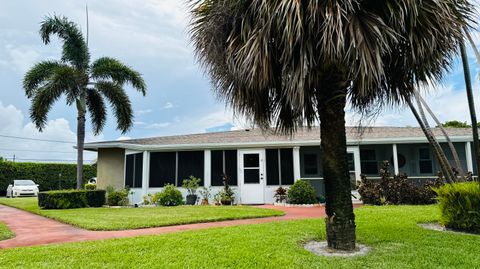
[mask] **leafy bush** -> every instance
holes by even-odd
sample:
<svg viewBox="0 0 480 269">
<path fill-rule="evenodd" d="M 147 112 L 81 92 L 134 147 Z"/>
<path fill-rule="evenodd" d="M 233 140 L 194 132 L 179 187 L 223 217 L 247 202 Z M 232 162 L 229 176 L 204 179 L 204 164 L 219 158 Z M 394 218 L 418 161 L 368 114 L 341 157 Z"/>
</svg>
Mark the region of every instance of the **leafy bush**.
<svg viewBox="0 0 480 269">
<path fill-rule="evenodd" d="M 289 188 L 288 193 L 288 197 L 289 203 L 294 204 L 313 204 L 318 202 L 316 197 L 316 193 L 314 188 L 313 187 L 308 181 L 302 180 L 298 180 Z"/>
<path fill-rule="evenodd" d="M 379 183 L 375 183 L 369 180 L 363 175 L 358 191 L 361 196 L 361 200 L 366 204 L 382 205 L 385 204 L 431 204 L 436 202 L 435 198 L 436 195 L 432 188 L 434 187 L 438 187 L 444 184 L 441 177 L 434 181 L 427 181 L 425 184 L 418 186 L 409 181 L 406 174 L 401 174 L 391 177 L 389 170 L 389 161 L 384 161 L 380 170 L 381 179 Z"/>
<path fill-rule="evenodd" d="M 146 205 L 150 205 L 154 204 L 153 199 L 153 195 L 150 193 L 146 194 L 148 195 L 143 196 L 143 204 Z"/>
<path fill-rule="evenodd" d="M 0 195 L 4 195 L 9 184 L 12 184 L 14 179 L 30 179 L 39 185 L 40 191 L 44 191 L 64 189 L 65 190 L 76 188 L 76 164 L 40 163 L 16 162 L 4 161 L 0 161 Z M 84 165 L 84 181 L 86 182 L 88 179 L 96 176 L 96 166 L 88 165 Z"/>
<path fill-rule="evenodd" d="M 223 182 L 224 186 L 222 190 L 218 192 L 216 196 L 217 196 L 215 200 L 219 201 L 221 205 L 232 205 L 234 202 L 235 198 L 235 194 L 233 190 L 229 185 L 229 176 L 225 175 L 223 175 Z"/>
<path fill-rule="evenodd" d="M 184 204 L 183 199 L 183 197 L 180 191 L 172 184 L 166 184 L 163 190 L 162 191 L 155 194 L 153 199 L 158 205 L 167 206 L 175 206 L 182 205 Z"/>
<path fill-rule="evenodd" d="M 287 199 L 287 194 L 288 190 L 287 189 L 280 186 L 275 191 L 274 197 L 276 202 L 277 202 L 281 203 L 286 201 Z"/>
<path fill-rule="evenodd" d="M 459 183 L 447 184 L 439 188 L 434 189 L 438 195 L 438 198 L 441 214 L 440 222 L 447 227 L 450 228 L 471 232 L 480 233 L 480 187 L 478 182 L 465 182 L 463 183 Z"/>
<path fill-rule="evenodd" d="M 38 204 L 40 208 L 47 209 L 67 209 L 72 208 L 95 207 L 101 207 L 105 202 L 105 190 L 56 190 L 58 191 L 38 192 Z"/>
<path fill-rule="evenodd" d="M 97 188 L 96 184 L 88 183 L 86 184 L 85 184 L 84 188 L 87 190 L 96 190 L 96 186 Z"/>
<path fill-rule="evenodd" d="M 107 187 L 107 204 L 110 206 L 125 206 L 129 205 L 129 201 L 128 196 L 130 191 L 128 188 L 117 190 L 112 189 L 114 188 Z"/>
<path fill-rule="evenodd" d="M 187 189 L 188 193 L 188 195 L 196 195 L 196 191 L 199 187 L 199 185 L 201 181 L 202 180 L 193 176 L 190 176 L 189 179 L 187 179 L 183 180 L 183 182 L 182 187 Z"/>
</svg>

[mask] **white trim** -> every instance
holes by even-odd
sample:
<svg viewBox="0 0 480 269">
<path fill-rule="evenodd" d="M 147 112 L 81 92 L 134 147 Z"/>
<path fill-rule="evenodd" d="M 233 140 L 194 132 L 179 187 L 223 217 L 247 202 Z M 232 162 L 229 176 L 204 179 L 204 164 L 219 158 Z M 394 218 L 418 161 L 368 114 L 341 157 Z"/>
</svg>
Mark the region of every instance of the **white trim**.
<svg viewBox="0 0 480 269">
<path fill-rule="evenodd" d="M 203 180 L 204 182 L 204 187 L 208 188 L 209 187 L 211 186 L 211 150 L 204 150 L 204 176 Z"/>
<path fill-rule="evenodd" d="M 354 154 L 354 158 L 355 176 L 357 181 L 360 181 L 361 179 L 361 165 L 360 154 L 360 150 L 359 146 L 356 146 L 352 147 L 347 147 L 347 153 L 350 152 Z"/>
<path fill-rule="evenodd" d="M 153 145 L 147 145 L 133 144 L 121 142 L 88 143 L 84 146 L 86 150 L 97 150 L 101 148 L 123 148 L 133 150 L 141 150 L 139 151 L 149 150 L 153 151 L 158 150 L 170 150 L 174 151 L 187 149 L 192 150 L 217 149 L 234 148 L 242 148 L 275 147 L 284 146 L 282 147 L 305 146 L 310 146 L 319 145 L 319 140 L 307 140 L 303 141 L 266 141 L 252 142 L 230 143 L 210 143 L 188 144 Z M 387 138 L 365 139 L 354 139 L 346 141 L 348 146 L 375 144 L 389 144 L 396 143 L 394 144 L 417 143 L 429 143 L 425 137 L 405 137 L 403 138 Z M 452 136 L 451 138 L 452 142 L 464 142 L 473 141 L 472 136 Z M 446 142 L 445 138 L 439 136 L 438 141 L 441 142 Z"/>
<path fill-rule="evenodd" d="M 294 181 L 296 181 L 300 179 L 301 178 L 301 174 L 300 155 L 300 147 L 294 147 L 292 151 L 293 151 L 293 165 L 294 177 Z"/>
<path fill-rule="evenodd" d="M 148 151 L 144 151 L 143 154 L 143 165 L 142 170 L 143 168 L 142 175 L 142 197 L 148 194 L 149 182 L 149 153 Z"/>
<path fill-rule="evenodd" d="M 472 153 L 471 142 L 466 142 L 465 145 L 466 159 L 467 167 L 467 171 L 469 172 L 473 172 L 473 162 Z"/>
<path fill-rule="evenodd" d="M 393 158 L 394 174 L 397 175 L 399 174 L 399 172 L 398 157 L 397 144 L 393 144 L 392 146 L 393 154 Z"/>
</svg>

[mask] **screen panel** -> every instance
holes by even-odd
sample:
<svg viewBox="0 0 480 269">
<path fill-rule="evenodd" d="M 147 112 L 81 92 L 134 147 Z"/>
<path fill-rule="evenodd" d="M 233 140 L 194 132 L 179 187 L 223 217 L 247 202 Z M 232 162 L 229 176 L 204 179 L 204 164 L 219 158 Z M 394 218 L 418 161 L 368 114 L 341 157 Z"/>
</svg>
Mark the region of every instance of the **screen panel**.
<svg viewBox="0 0 480 269">
<path fill-rule="evenodd" d="M 281 177 L 281 184 L 284 185 L 292 185 L 294 182 L 293 160 L 293 149 L 289 148 L 291 149 L 280 149 Z"/>
<path fill-rule="evenodd" d="M 266 169 L 267 185 L 280 185 L 279 170 L 278 149 L 266 149 Z"/>
<path fill-rule="evenodd" d="M 171 184 L 175 184 L 175 177 L 176 173 L 175 169 L 176 165 L 176 152 L 152 152 L 150 155 L 150 164 L 149 187 L 163 187 L 167 183 Z"/>
<path fill-rule="evenodd" d="M 131 187 L 137 188 L 141 188 L 142 186 L 143 166 L 143 153 L 136 153 L 138 154 L 134 154 L 135 158 L 134 175 L 134 179 L 133 186 Z"/>
<path fill-rule="evenodd" d="M 236 186 L 238 183 L 237 176 L 238 178 L 238 173 L 237 150 L 225 150 L 225 174 L 228 175 L 229 179 L 229 185 Z"/>
<path fill-rule="evenodd" d="M 177 185 L 182 187 L 183 180 L 187 179 L 191 176 L 201 179 L 200 186 L 204 185 L 203 179 L 204 177 L 204 151 L 184 151 L 182 152 L 178 152 L 178 176 Z"/>
<path fill-rule="evenodd" d="M 135 159 L 133 154 L 129 154 L 131 155 L 126 155 L 125 172 L 125 182 L 124 186 L 127 187 L 133 187 L 134 169 L 134 159 Z"/>
</svg>

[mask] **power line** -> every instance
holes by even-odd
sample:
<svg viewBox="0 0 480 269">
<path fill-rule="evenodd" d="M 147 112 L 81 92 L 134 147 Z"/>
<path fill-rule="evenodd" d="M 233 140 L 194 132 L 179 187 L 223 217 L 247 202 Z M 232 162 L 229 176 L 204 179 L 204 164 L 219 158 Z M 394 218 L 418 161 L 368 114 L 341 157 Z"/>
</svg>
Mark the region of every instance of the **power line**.
<svg viewBox="0 0 480 269">
<path fill-rule="evenodd" d="M 51 161 L 68 162 L 75 162 L 78 160 L 74 159 L 38 159 L 20 158 L 15 158 L 17 157 L 13 158 L 16 160 L 27 161 Z M 95 160 L 84 160 L 84 162 L 92 162 Z M 7 159 L 14 159 L 12 158 L 4 158 Z"/>
<path fill-rule="evenodd" d="M 16 139 L 27 140 L 38 141 L 49 142 L 60 143 L 75 144 L 75 142 L 67 141 L 56 140 L 42 139 L 27 137 L 14 136 L 8 135 L 4 135 L 0 134 L 0 137 L 2 137 Z"/>
<path fill-rule="evenodd" d="M 7 151 L 24 152 L 31 152 L 48 153 L 67 153 L 69 154 L 78 153 L 75 151 L 68 152 L 64 151 L 54 151 L 36 150 L 18 149 L 14 149 L 0 148 L 0 151 Z"/>
</svg>

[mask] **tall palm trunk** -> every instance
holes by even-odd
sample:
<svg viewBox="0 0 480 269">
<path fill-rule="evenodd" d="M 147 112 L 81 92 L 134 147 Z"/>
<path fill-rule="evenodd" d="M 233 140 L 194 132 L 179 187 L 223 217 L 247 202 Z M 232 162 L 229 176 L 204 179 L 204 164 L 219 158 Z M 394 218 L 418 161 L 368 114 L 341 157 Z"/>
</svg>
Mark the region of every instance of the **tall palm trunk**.
<svg viewBox="0 0 480 269">
<path fill-rule="evenodd" d="M 417 110 L 410 99 L 407 99 L 407 102 L 414 116 L 419 124 L 427 139 L 430 144 L 433 145 L 438 142 L 431 136 L 426 127 Z M 448 183 L 452 183 L 451 179 L 450 179 L 448 171 L 445 169 L 444 165 L 441 165 L 442 172 L 444 175 Z M 441 162 L 441 158 L 439 155 L 438 151 L 435 150 L 435 147 L 432 147 L 433 152 L 435 155 L 436 159 L 440 162 Z"/>
<path fill-rule="evenodd" d="M 442 168 L 442 171 L 447 172 L 444 174 L 445 178 L 449 178 L 451 182 L 456 182 L 456 177 L 454 172 L 443 150 L 437 140 L 431 129 L 423 109 L 423 107 L 420 101 L 418 91 L 416 91 L 415 96 L 416 101 L 419 113 L 424 125 L 425 130 L 427 131 L 429 135 L 432 139 L 432 143 L 430 143 L 434 152 L 438 157 L 437 159 Z"/>
<path fill-rule="evenodd" d="M 83 153 L 84 149 L 85 131 L 85 98 L 81 97 L 77 102 L 77 114 L 78 112 L 77 121 L 77 181 L 76 185 L 77 189 L 82 189 L 83 185 Z"/>
<path fill-rule="evenodd" d="M 473 141 L 474 149 L 476 157 L 477 171 L 471 171 L 478 176 L 478 180 L 480 184 L 480 144 L 478 130 L 478 124 L 476 116 L 474 100 L 473 92 L 471 83 L 470 72 L 466 50 L 463 40 L 460 40 L 460 49 L 464 72 L 467 96 L 469 106 L 470 114 L 472 124 Z"/>
<path fill-rule="evenodd" d="M 318 110 L 320 122 L 322 157 L 326 194 L 326 218 L 327 242 L 329 247 L 342 250 L 354 250 L 356 237 L 355 230 L 355 218 L 353 210 L 350 187 L 350 181 L 348 169 L 346 142 L 345 116 L 346 96 L 345 85 L 339 85 L 339 83 L 325 84 L 325 85 L 340 86 L 335 89 L 324 89 L 318 100 Z"/>
<path fill-rule="evenodd" d="M 449 147 L 457 169 L 461 176 L 464 177 L 465 175 L 465 171 L 464 171 L 458 155 L 458 153 L 448 134 L 442 124 L 430 108 L 424 99 L 418 93 L 417 97 L 430 115 L 435 122 L 438 127 L 441 131 L 445 138 Z"/>
</svg>

